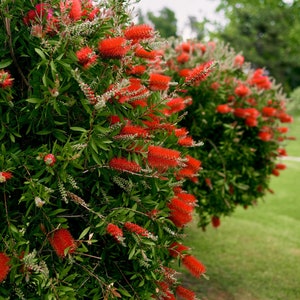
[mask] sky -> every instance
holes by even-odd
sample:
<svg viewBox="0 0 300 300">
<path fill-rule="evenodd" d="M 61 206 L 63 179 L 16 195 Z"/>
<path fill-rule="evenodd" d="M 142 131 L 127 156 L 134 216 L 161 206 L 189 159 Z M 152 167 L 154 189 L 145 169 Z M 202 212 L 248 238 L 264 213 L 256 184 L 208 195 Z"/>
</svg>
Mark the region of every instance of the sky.
<svg viewBox="0 0 300 300">
<path fill-rule="evenodd" d="M 215 10 L 218 5 L 220 1 L 218 0 L 140 0 L 140 2 L 134 5 L 134 10 L 138 11 L 139 8 L 144 14 L 148 11 L 152 11 L 154 13 L 158 13 L 162 8 L 167 7 L 175 12 L 177 20 L 178 29 L 178 34 L 183 36 L 185 38 L 191 37 L 189 31 L 184 28 L 188 21 L 188 16 L 194 16 L 200 21 L 205 17 L 210 20 L 215 21 L 217 20 L 220 21 L 220 15 L 216 14 Z"/>
</svg>

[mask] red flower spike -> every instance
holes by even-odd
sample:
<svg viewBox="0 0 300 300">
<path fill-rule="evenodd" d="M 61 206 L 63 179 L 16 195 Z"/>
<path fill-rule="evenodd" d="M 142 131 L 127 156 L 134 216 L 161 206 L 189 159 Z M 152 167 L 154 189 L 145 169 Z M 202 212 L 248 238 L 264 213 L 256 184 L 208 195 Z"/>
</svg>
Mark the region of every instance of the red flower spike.
<svg viewBox="0 0 300 300">
<path fill-rule="evenodd" d="M 176 227 L 181 228 L 183 227 L 192 221 L 192 214 L 186 213 L 183 212 L 175 209 L 172 209 L 170 214 L 169 219 L 173 222 Z"/>
<path fill-rule="evenodd" d="M 56 161 L 56 159 L 54 155 L 50 153 L 51 154 L 46 154 L 44 157 L 44 161 L 46 165 L 50 166 L 54 166 L 54 165 Z"/>
<path fill-rule="evenodd" d="M 9 263 L 10 259 L 5 253 L 1 252 L 0 253 L 0 283 L 5 280 L 9 272 L 10 266 L 9 268 Z"/>
<path fill-rule="evenodd" d="M 0 172 L 0 183 L 3 183 L 12 178 L 13 176 L 11 172 Z"/>
<path fill-rule="evenodd" d="M 153 50 L 149 51 L 145 50 L 142 46 L 139 45 L 135 50 L 135 56 L 146 59 L 151 60 L 153 60 L 159 57 L 160 57 L 160 55 L 158 51 Z"/>
<path fill-rule="evenodd" d="M 149 89 L 153 91 L 164 91 L 168 89 L 171 78 L 171 77 L 156 73 L 152 73 L 151 75 L 150 73 L 149 84 Z"/>
<path fill-rule="evenodd" d="M 277 163 L 275 166 L 276 169 L 281 170 L 285 170 L 286 169 L 286 165 L 282 163 Z"/>
<path fill-rule="evenodd" d="M 118 243 L 122 242 L 123 238 L 123 231 L 116 225 L 111 223 L 110 222 L 107 226 L 106 230 L 108 234 L 110 234 Z"/>
<path fill-rule="evenodd" d="M 206 272 L 206 269 L 204 265 L 193 256 L 191 255 L 185 255 L 182 260 L 183 265 L 189 270 L 192 275 L 198 278 L 204 273 Z"/>
<path fill-rule="evenodd" d="M 272 117 L 276 115 L 277 110 L 275 108 L 266 106 L 267 107 L 263 107 L 262 109 L 262 112 L 263 116 L 270 117 Z"/>
<path fill-rule="evenodd" d="M 181 138 L 178 140 L 178 144 L 181 146 L 186 147 L 193 147 L 191 146 L 195 145 L 195 143 L 192 137 L 188 136 Z"/>
<path fill-rule="evenodd" d="M 152 145 L 148 147 L 148 164 L 152 167 L 167 167 L 165 168 L 172 167 L 176 167 L 178 164 L 178 160 L 180 156 L 180 152 L 175 150 L 162 147 L 158 146 L 154 146 Z"/>
<path fill-rule="evenodd" d="M 187 161 L 185 163 L 187 166 L 188 167 L 194 171 L 195 173 L 199 171 L 201 167 L 201 161 L 196 159 L 189 155 L 186 156 Z"/>
<path fill-rule="evenodd" d="M 197 84 L 206 79 L 210 73 L 213 65 L 213 61 L 209 61 L 209 62 L 204 63 L 191 70 L 191 71 L 187 77 L 186 76 L 185 82 L 189 84 Z"/>
<path fill-rule="evenodd" d="M 98 47 L 98 49 L 102 57 L 109 58 L 121 58 L 126 55 L 129 50 L 126 39 L 122 37 L 114 37 L 116 38 L 111 38 L 105 39 L 99 42 Z"/>
<path fill-rule="evenodd" d="M 243 84 L 239 84 L 235 89 L 234 91 L 237 96 L 242 97 L 248 96 L 251 92 L 250 90 L 247 86 Z"/>
<path fill-rule="evenodd" d="M 277 130 L 279 133 L 287 133 L 289 130 L 289 128 L 287 127 L 278 127 Z"/>
<path fill-rule="evenodd" d="M 180 297 L 181 299 L 190 300 L 195 300 L 196 298 L 196 296 L 194 292 L 180 285 L 178 287 L 177 285 L 176 292 L 176 296 Z"/>
<path fill-rule="evenodd" d="M 125 158 L 120 157 L 120 158 L 115 157 L 114 159 L 113 157 L 109 163 L 109 167 L 116 170 L 121 171 L 127 172 L 138 173 L 141 171 L 141 167 L 137 163 L 129 161 Z"/>
<path fill-rule="evenodd" d="M 142 65 L 135 65 L 137 66 L 133 66 L 126 70 L 126 73 L 129 75 L 140 75 L 144 74 L 146 70 L 146 66 Z"/>
<path fill-rule="evenodd" d="M 170 203 L 168 203 L 168 207 L 172 210 L 176 210 L 186 214 L 188 214 L 192 213 L 194 207 L 178 198 L 175 197 L 171 199 Z"/>
<path fill-rule="evenodd" d="M 127 230 L 133 233 L 135 233 L 141 236 L 149 237 L 150 234 L 149 233 L 146 229 L 134 223 L 129 222 L 125 222 L 124 226 L 126 229 Z"/>
<path fill-rule="evenodd" d="M 135 25 L 130 27 L 126 29 L 124 34 L 126 39 L 133 40 L 138 41 L 136 40 L 147 39 L 152 38 L 154 35 L 154 30 L 150 25 L 144 24 L 138 24 L 140 25 Z"/>
<path fill-rule="evenodd" d="M 257 69 L 249 80 L 249 82 L 251 85 L 255 85 L 257 88 L 261 89 L 268 90 L 271 88 L 272 84 L 268 76 L 263 75 L 264 71 L 263 69 Z"/>
<path fill-rule="evenodd" d="M 247 117 L 245 120 L 245 124 L 249 127 L 256 127 L 258 124 L 258 122 L 256 118 L 251 117 Z"/>
<path fill-rule="evenodd" d="M 186 105 L 185 104 L 185 100 L 181 97 L 177 97 L 179 98 L 174 98 L 168 101 L 166 104 L 166 105 L 170 107 L 166 109 L 165 108 L 164 112 L 166 115 L 170 115 L 174 113 L 176 113 L 185 109 Z"/>
<path fill-rule="evenodd" d="M 196 197 L 193 195 L 189 193 L 182 192 L 174 194 L 178 197 L 178 198 L 184 202 L 189 204 L 190 205 L 195 205 L 197 201 Z"/>
<path fill-rule="evenodd" d="M 216 110 L 218 113 L 225 114 L 232 112 L 233 110 L 229 105 L 225 104 L 221 104 L 217 106 Z"/>
<path fill-rule="evenodd" d="M 236 57 L 234 59 L 234 66 L 239 67 L 241 67 L 244 63 L 244 56 L 240 55 L 236 55 Z"/>
<path fill-rule="evenodd" d="M 72 0 L 71 9 L 69 13 L 70 18 L 74 20 L 75 21 L 81 20 L 80 19 L 82 14 L 81 1 L 82 0 Z"/>
<path fill-rule="evenodd" d="M 76 250 L 77 246 L 70 232 L 66 229 L 57 229 L 53 234 L 51 238 L 49 238 L 50 243 L 59 257 L 65 257 L 65 253 L 66 249 L 68 249 L 68 253 L 72 254 Z"/>
<path fill-rule="evenodd" d="M 258 135 L 259 139 L 260 139 L 265 142 L 270 141 L 272 138 L 272 134 L 269 132 L 262 131 L 258 133 Z"/>
<path fill-rule="evenodd" d="M 90 47 L 84 47 L 82 48 L 76 52 L 76 55 L 78 60 L 80 64 L 84 66 L 84 68 L 86 68 L 90 67 L 93 63 L 95 63 L 97 59 L 97 55 L 94 52 Z"/>
<path fill-rule="evenodd" d="M 190 250 L 190 248 L 184 245 L 177 242 L 173 242 L 170 246 L 168 250 L 169 250 L 170 257 L 171 255 L 173 258 L 177 258 L 177 257 L 182 255 L 183 253 L 184 252 Z"/>
<path fill-rule="evenodd" d="M 220 226 L 221 222 L 219 217 L 217 216 L 212 216 L 211 223 L 212 221 L 212 226 L 216 228 Z"/>
<path fill-rule="evenodd" d="M 6 71 L 2 70 L 0 70 L 0 88 L 4 88 L 2 89 L 8 88 L 12 86 L 13 80 L 11 77 L 10 73 Z"/>
<path fill-rule="evenodd" d="M 279 176 L 280 174 L 279 169 L 274 169 L 273 168 L 272 173 L 274 176 Z"/>
<path fill-rule="evenodd" d="M 131 125 L 125 125 L 121 130 L 119 134 L 119 136 L 123 136 L 134 135 L 138 137 L 146 137 L 148 136 L 148 132 L 147 129 L 144 128 L 139 126 Z"/>
<path fill-rule="evenodd" d="M 185 52 L 181 53 L 181 54 L 177 56 L 177 62 L 181 64 L 183 64 L 189 61 L 190 57 L 190 55 L 188 53 Z"/>
</svg>

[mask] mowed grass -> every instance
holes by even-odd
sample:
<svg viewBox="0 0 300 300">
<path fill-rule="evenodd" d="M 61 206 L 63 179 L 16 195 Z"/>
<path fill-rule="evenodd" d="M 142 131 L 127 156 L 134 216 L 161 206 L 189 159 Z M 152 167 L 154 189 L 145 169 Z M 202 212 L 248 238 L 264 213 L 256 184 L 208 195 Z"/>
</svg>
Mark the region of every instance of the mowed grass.
<svg viewBox="0 0 300 300">
<path fill-rule="evenodd" d="M 195 256 L 206 265 L 209 280 L 202 278 L 197 280 L 184 271 L 182 278 L 185 284 L 195 291 L 200 299 L 205 300 L 300 300 L 300 162 L 286 161 L 287 169 L 281 172 L 281 176 L 272 178 L 271 187 L 275 193 L 267 195 L 264 199 L 259 201 L 257 206 L 246 209 L 238 208 L 232 216 L 221 219 L 221 226 L 217 229 L 210 227 L 204 232 L 197 228 L 196 223 L 191 225 L 187 230 L 188 235 L 185 244 L 191 247 Z M 288 154 L 292 156 L 300 156 L 300 126 L 292 126 L 290 135 L 298 136 L 297 142 L 290 142 L 288 148 Z M 295 125 L 300 123 L 297 119 Z"/>
</svg>

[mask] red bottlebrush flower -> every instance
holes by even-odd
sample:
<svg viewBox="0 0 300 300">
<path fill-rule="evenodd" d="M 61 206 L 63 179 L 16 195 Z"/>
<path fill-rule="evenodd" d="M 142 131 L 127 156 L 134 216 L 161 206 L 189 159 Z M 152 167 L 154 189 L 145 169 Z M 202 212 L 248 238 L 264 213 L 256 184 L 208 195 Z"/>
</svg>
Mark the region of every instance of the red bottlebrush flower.
<svg viewBox="0 0 300 300">
<path fill-rule="evenodd" d="M 174 194 L 178 197 L 178 198 L 184 202 L 189 204 L 190 205 L 195 205 L 197 200 L 195 196 L 189 193 L 181 192 L 177 193 Z"/>
<path fill-rule="evenodd" d="M 274 176 L 279 176 L 280 174 L 280 173 L 278 169 L 274 169 L 273 168 L 272 173 Z"/>
<path fill-rule="evenodd" d="M 210 88 L 216 91 L 217 90 L 220 88 L 220 84 L 217 82 L 213 82 L 210 86 Z"/>
<path fill-rule="evenodd" d="M 178 137 L 183 137 L 187 135 L 188 134 L 188 130 L 185 128 L 176 128 L 174 131 L 175 136 Z"/>
<path fill-rule="evenodd" d="M 56 160 L 55 156 L 52 154 L 46 154 L 44 157 L 44 161 L 46 165 L 51 166 L 53 166 L 55 164 Z"/>
<path fill-rule="evenodd" d="M 151 167 L 161 167 L 165 168 L 172 167 L 176 167 L 178 164 L 178 160 L 180 156 L 180 152 L 176 150 L 166 148 L 158 146 L 156 146 L 150 145 L 148 149 L 148 162 Z"/>
<path fill-rule="evenodd" d="M 202 162 L 198 160 L 189 155 L 186 156 L 187 161 L 185 163 L 189 169 L 192 169 L 195 173 L 199 171 L 201 167 Z"/>
<path fill-rule="evenodd" d="M 172 210 L 177 210 L 181 212 L 189 214 L 190 212 L 191 214 L 193 210 L 193 206 L 189 205 L 191 204 L 186 203 L 178 198 L 175 197 L 171 199 L 170 203 L 168 203 L 168 207 Z"/>
<path fill-rule="evenodd" d="M 239 67 L 241 67 L 244 63 L 244 56 L 240 55 L 236 55 L 236 57 L 234 59 L 234 66 Z"/>
<path fill-rule="evenodd" d="M 139 126 L 130 125 L 126 124 L 121 130 L 119 134 L 119 136 L 131 136 L 131 135 L 139 137 L 146 137 L 148 136 L 148 132 L 147 129 L 144 128 Z"/>
<path fill-rule="evenodd" d="M 191 255 L 185 255 L 182 260 L 183 265 L 189 270 L 192 275 L 198 278 L 204 273 L 206 272 L 206 269 L 204 265 L 193 256 Z"/>
<path fill-rule="evenodd" d="M 211 221 L 212 222 L 212 226 L 216 228 L 220 226 L 221 222 L 219 217 L 217 216 L 212 216 Z"/>
<path fill-rule="evenodd" d="M 181 51 L 189 53 L 193 50 L 193 45 L 191 43 L 187 42 L 183 42 L 183 43 L 179 45 L 176 49 L 177 51 Z"/>
<path fill-rule="evenodd" d="M 272 134 L 269 132 L 264 131 L 260 131 L 258 134 L 258 136 L 261 140 L 266 142 L 271 140 L 272 138 Z"/>
<path fill-rule="evenodd" d="M 179 76 L 181 77 L 185 77 L 186 78 L 191 74 L 192 70 L 190 69 L 181 69 L 179 72 Z"/>
<path fill-rule="evenodd" d="M 292 123 L 293 121 L 293 117 L 284 112 L 280 112 L 276 114 L 276 117 L 279 118 L 280 122 L 285 123 Z"/>
<path fill-rule="evenodd" d="M 149 84 L 149 89 L 153 91 L 164 91 L 168 89 L 171 78 L 171 77 L 156 73 L 152 73 L 151 75 L 150 73 Z"/>
<path fill-rule="evenodd" d="M 117 225 L 110 223 L 109 223 L 106 228 L 107 233 L 109 234 L 119 243 L 123 241 L 123 232 Z"/>
<path fill-rule="evenodd" d="M 235 108 L 233 114 L 234 112 L 235 117 L 244 118 L 246 118 L 248 114 L 247 110 L 243 108 Z"/>
<path fill-rule="evenodd" d="M 135 233 L 141 236 L 149 237 L 150 233 L 144 228 L 134 223 L 130 222 L 125 222 L 124 226 L 126 229 L 127 230 L 133 233 Z"/>
<path fill-rule="evenodd" d="M 135 50 L 135 56 L 146 59 L 151 60 L 153 60 L 159 57 L 160 57 L 160 53 L 158 51 L 154 50 L 149 51 L 145 50 L 142 46 L 139 45 Z"/>
<path fill-rule="evenodd" d="M 8 275 L 10 267 L 9 268 L 9 264 L 10 258 L 5 254 L 6 253 L 0 252 L 0 283 L 5 280 L 6 276 Z"/>
<path fill-rule="evenodd" d="M 205 182 L 207 186 L 211 189 L 213 189 L 212 183 L 210 178 L 205 178 Z"/>
<path fill-rule="evenodd" d="M 234 91 L 237 96 L 242 97 L 248 96 L 251 92 L 250 90 L 247 86 L 243 84 L 239 84 L 235 89 Z"/>
<path fill-rule="evenodd" d="M 194 292 L 188 289 L 183 287 L 184 286 L 179 285 L 178 287 L 177 285 L 176 292 L 176 296 L 177 296 L 183 299 L 188 300 L 195 300 L 196 298 L 196 296 Z"/>
<path fill-rule="evenodd" d="M 264 71 L 263 69 L 257 69 L 249 80 L 249 82 L 251 85 L 255 85 L 260 89 L 262 89 L 267 90 L 271 88 L 272 84 L 268 76 L 263 75 Z"/>
<path fill-rule="evenodd" d="M 287 127 L 278 127 L 277 130 L 279 133 L 287 133 L 289 130 L 289 128 Z"/>
<path fill-rule="evenodd" d="M 185 213 L 176 209 L 172 209 L 170 213 L 169 219 L 173 222 L 176 227 L 181 228 L 187 224 L 192 221 L 192 215 L 189 213 Z"/>
<path fill-rule="evenodd" d="M 254 108 L 248 108 L 244 109 L 246 110 L 247 117 L 250 117 L 257 118 L 260 114 L 258 110 Z"/>
<path fill-rule="evenodd" d="M 165 300 L 176 300 L 176 299 L 173 293 L 169 290 L 168 290 L 164 292 L 165 296 L 164 294 L 160 299 Z"/>
<path fill-rule="evenodd" d="M 258 124 L 258 122 L 256 118 L 252 117 L 247 117 L 245 120 L 245 124 L 250 127 L 256 127 Z"/>
<path fill-rule="evenodd" d="M 51 238 L 49 238 L 50 243 L 59 257 L 65 257 L 65 253 L 66 249 L 68 249 L 68 253 L 72 254 L 76 250 L 77 246 L 70 232 L 66 229 L 61 228 L 57 230 L 53 233 Z"/>
<path fill-rule="evenodd" d="M 12 178 L 13 176 L 11 172 L 0 172 L 0 183 L 3 183 Z"/>
<path fill-rule="evenodd" d="M 126 70 L 126 73 L 129 75 L 140 75 L 144 74 L 146 70 L 146 66 L 142 65 L 135 65 L 137 66 L 133 66 Z"/>
<path fill-rule="evenodd" d="M 174 98 L 168 101 L 166 104 L 169 108 L 168 108 L 163 112 L 167 115 L 170 115 L 174 113 L 176 113 L 184 109 L 185 109 L 186 105 L 185 104 L 185 100 L 181 97 L 177 97 L 179 98 Z"/>
<path fill-rule="evenodd" d="M 195 145 L 195 143 L 192 137 L 188 136 L 184 137 L 183 137 L 178 140 L 178 144 L 181 146 L 187 147 L 191 147 Z"/>
<path fill-rule="evenodd" d="M 287 154 L 286 150 L 282 148 L 278 148 L 277 151 L 279 156 L 287 156 Z"/>
<path fill-rule="evenodd" d="M 109 167 L 110 167 L 116 170 L 127 172 L 137 173 L 141 171 L 141 167 L 137 163 L 129 161 L 125 158 L 119 157 L 121 158 L 114 157 L 116 158 L 112 158 L 109 163 Z"/>
<path fill-rule="evenodd" d="M 178 56 L 177 57 L 177 62 L 181 64 L 188 62 L 190 58 L 190 55 L 188 53 L 184 52 L 182 53 Z"/>
<path fill-rule="evenodd" d="M 76 54 L 78 60 L 80 64 L 84 66 L 84 68 L 88 68 L 89 67 L 94 63 L 96 62 L 97 58 L 97 56 L 93 50 L 89 47 L 84 47 L 77 51 Z"/>
<path fill-rule="evenodd" d="M 276 169 L 281 170 L 285 170 L 286 169 L 286 165 L 282 163 L 277 163 L 275 166 Z"/>
<path fill-rule="evenodd" d="M 175 258 L 179 257 L 177 256 L 182 256 L 183 252 L 190 250 L 190 248 L 182 244 L 177 242 L 173 242 L 168 249 L 169 251 L 170 256 L 174 257 Z"/>
<path fill-rule="evenodd" d="M 127 42 L 125 38 L 121 37 L 117 37 L 113 38 L 108 38 L 103 40 L 99 42 L 98 47 L 98 49 L 102 57 L 109 58 L 121 58 L 126 55 L 129 50 L 129 46 L 127 46 Z"/>
<path fill-rule="evenodd" d="M 263 116 L 270 117 L 272 117 L 276 115 L 277 110 L 275 108 L 266 106 L 267 107 L 263 107 L 262 109 L 262 112 Z"/>
<path fill-rule="evenodd" d="M 185 81 L 188 84 L 197 84 L 206 79 L 210 73 L 214 64 L 213 61 L 209 61 L 209 62 L 204 63 L 194 68 L 186 78 Z"/>
<path fill-rule="evenodd" d="M 221 104 L 217 106 L 216 110 L 218 113 L 225 114 L 233 111 L 233 110 L 229 105 L 225 104 Z"/>
<path fill-rule="evenodd" d="M 82 13 L 81 0 L 72 0 L 71 8 L 69 14 L 70 18 L 74 20 L 75 21 L 81 20 L 80 19 L 82 15 Z"/>
<path fill-rule="evenodd" d="M 140 24 L 138 25 L 134 25 L 126 29 L 124 34 L 126 39 L 133 40 L 138 41 L 136 40 L 147 39 L 152 38 L 154 35 L 154 30 L 150 25 L 144 24 Z"/>
<path fill-rule="evenodd" d="M 0 88 L 3 88 L 4 89 L 12 86 L 13 81 L 13 77 L 12 79 L 11 76 L 9 72 L 2 70 L 0 70 Z"/>
</svg>

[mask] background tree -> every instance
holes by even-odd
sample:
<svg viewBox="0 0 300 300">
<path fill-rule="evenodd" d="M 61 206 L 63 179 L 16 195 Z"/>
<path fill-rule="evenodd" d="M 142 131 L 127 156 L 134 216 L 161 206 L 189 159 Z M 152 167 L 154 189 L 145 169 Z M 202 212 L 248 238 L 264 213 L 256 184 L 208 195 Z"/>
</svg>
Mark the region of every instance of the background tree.
<svg viewBox="0 0 300 300">
<path fill-rule="evenodd" d="M 146 17 L 145 15 L 144 17 L 141 11 L 139 11 L 139 18 L 138 16 L 139 23 L 144 23 L 147 18 L 154 26 L 157 31 L 159 31 L 161 37 L 165 38 L 172 37 L 177 37 L 177 20 L 174 11 L 166 7 L 162 8 L 164 9 L 161 9 L 158 15 L 156 15 L 152 12 L 151 11 L 146 13 Z"/>
<path fill-rule="evenodd" d="M 296 16 L 299 15 L 300 2 L 296 0 L 291 3 L 280 0 L 258 1 L 250 1 L 222 0 L 218 10 L 224 10 L 228 22 L 223 28 L 219 29 L 218 37 L 226 42 L 230 43 L 233 48 L 243 52 L 247 60 L 251 61 L 255 67 L 261 67 L 265 66 L 272 76 L 282 83 L 287 92 L 296 87 L 300 84 L 300 65 L 298 55 L 297 37 L 300 32 L 300 23 Z"/>
</svg>

